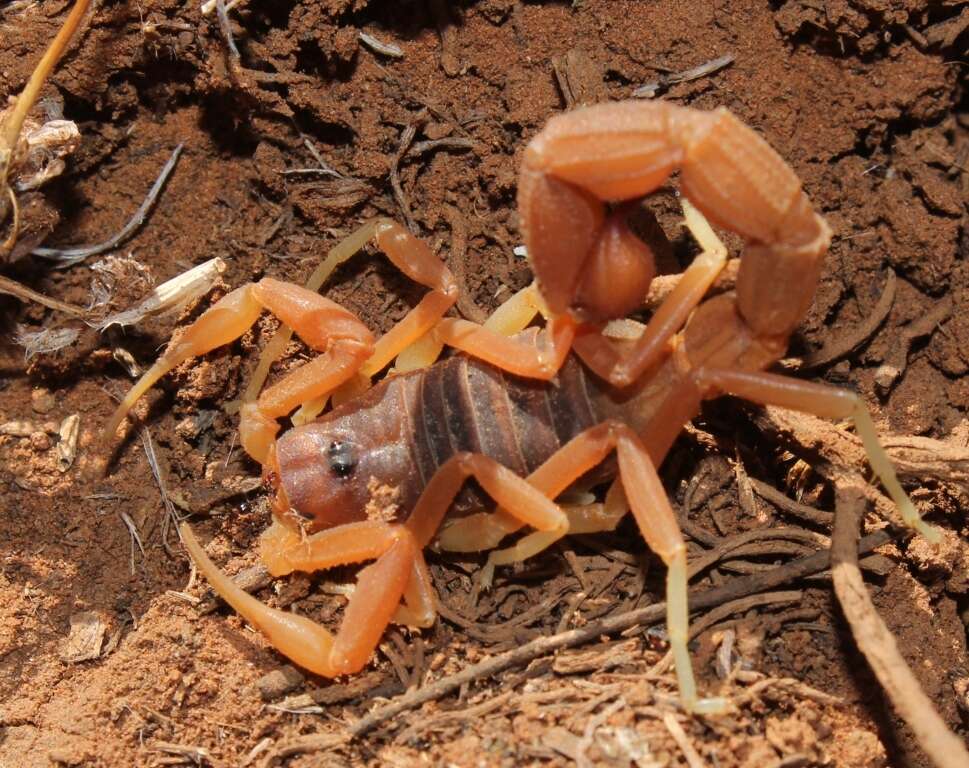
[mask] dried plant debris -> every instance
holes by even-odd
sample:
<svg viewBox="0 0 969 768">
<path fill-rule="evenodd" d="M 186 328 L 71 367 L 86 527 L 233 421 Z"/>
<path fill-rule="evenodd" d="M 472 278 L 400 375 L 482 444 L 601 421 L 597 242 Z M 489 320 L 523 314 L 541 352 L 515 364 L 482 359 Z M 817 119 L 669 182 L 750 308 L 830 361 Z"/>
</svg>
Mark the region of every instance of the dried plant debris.
<svg viewBox="0 0 969 768">
<path fill-rule="evenodd" d="M 62 140 L 66 142 L 61 148 L 67 151 L 73 141 L 70 128 L 62 125 L 45 133 L 42 127 L 28 126 L 27 117 L 36 102 L 42 88 L 76 31 L 88 7 L 90 0 L 77 0 L 63 25 L 38 62 L 22 92 L 0 116 L 0 224 L 4 224 L 9 217 L 13 219 L 9 234 L 0 246 L 0 254 L 7 255 L 12 251 L 18 239 L 20 222 L 17 198 L 11 180 L 40 183 L 58 173 L 57 146 Z M 26 162 L 31 162 L 31 141 L 23 134 L 26 126 L 42 156 L 48 149 L 56 156 L 32 173 L 28 165 L 26 178 L 21 178 L 21 171 Z"/>
<path fill-rule="evenodd" d="M 80 430 L 80 414 L 72 414 L 64 419 L 58 428 L 59 441 L 57 445 L 58 463 L 58 468 L 61 473 L 67 472 L 73 464 L 77 453 L 77 447 Z"/>
<path fill-rule="evenodd" d="M 61 658 L 67 663 L 77 663 L 96 659 L 100 657 L 106 630 L 105 625 L 97 613 L 86 611 L 73 614 L 70 618 L 70 632 L 62 647 Z"/>
<path fill-rule="evenodd" d="M 144 299 L 135 306 L 121 312 L 112 314 L 96 323 L 95 327 L 102 331 L 112 325 L 125 326 L 134 325 L 146 318 L 177 311 L 206 294 L 211 289 L 219 275 L 225 271 L 225 264 L 220 258 L 214 258 L 183 273 L 157 287 Z"/>
<path fill-rule="evenodd" d="M 25 360 L 29 361 L 37 355 L 53 353 L 70 346 L 75 342 L 80 334 L 80 329 L 68 327 L 60 328 L 44 328 L 36 331 L 19 324 L 13 338 L 18 345 L 23 347 Z"/>
<path fill-rule="evenodd" d="M 40 247 L 32 249 L 31 254 L 53 261 L 58 268 L 64 268 L 80 262 L 91 256 L 106 252 L 122 244 L 141 227 L 165 185 L 168 178 L 174 169 L 185 144 L 178 144 L 163 167 L 143 202 L 121 230 L 103 242 L 87 246 L 62 248 Z"/>
<path fill-rule="evenodd" d="M 633 91 L 632 96 L 636 98 L 654 98 L 671 86 L 678 83 L 687 82 L 712 75 L 732 64 L 736 57 L 732 54 L 726 54 L 699 65 L 680 72 L 667 72 L 661 75 L 658 80 L 638 87 Z"/>
<path fill-rule="evenodd" d="M 28 118 L 24 122 L 18 143 L 14 150 L 8 177 L 9 184 L 16 192 L 21 193 L 38 188 L 63 173 L 66 167 L 66 158 L 75 152 L 80 143 L 80 132 L 75 122 L 63 119 L 50 119 L 43 121 Z M 12 107 L 0 112 L 0 125 L 5 120 Z"/>
<path fill-rule="evenodd" d="M 98 261 L 91 265 L 92 280 L 91 279 L 89 308 L 93 311 L 106 309 L 114 303 L 114 297 L 119 287 L 130 293 L 136 294 L 150 290 L 154 284 L 151 269 L 136 259 L 130 253 L 125 256 L 112 255 Z"/>
</svg>

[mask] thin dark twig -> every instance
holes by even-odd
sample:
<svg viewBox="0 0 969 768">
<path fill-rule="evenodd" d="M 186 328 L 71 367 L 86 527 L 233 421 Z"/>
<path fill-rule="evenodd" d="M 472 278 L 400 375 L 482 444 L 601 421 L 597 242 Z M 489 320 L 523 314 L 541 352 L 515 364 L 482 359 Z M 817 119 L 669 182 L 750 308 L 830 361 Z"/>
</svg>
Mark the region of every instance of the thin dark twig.
<svg viewBox="0 0 969 768">
<path fill-rule="evenodd" d="M 690 578 L 714 565 L 732 553 L 739 551 L 750 543 L 768 540 L 781 540 L 812 544 L 822 546 L 827 544 L 827 538 L 800 528 L 767 528 L 744 532 L 723 540 L 712 550 L 690 560 L 688 574 Z M 747 551 L 746 556 L 751 555 Z"/>
<path fill-rule="evenodd" d="M 509 668 L 526 663 L 555 650 L 574 646 L 636 626 L 646 626 L 659 622 L 665 615 L 666 603 L 659 603 L 597 621 L 580 628 L 533 640 L 510 651 L 494 656 L 417 690 L 399 697 L 386 706 L 376 710 L 352 725 L 349 730 L 351 736 L 359 736 L 398 714 L 432 700 L 437 699 L 473 681 L 490 677 Z M 691 608 L 695 610 L 707 610 L 731 601 L 769 590 L 803 577 L 826 570 L 830 562 L 830 552 L 822 551 L 767 572 L 736 579 L 723 586 L 690 595 Z M 859 552 L 866 553 L 894 538 L 889 532 L 882 530 L 866 536 L 860 543 Z"/>
<path fill-rule="evenodd" d="M 11 279 L 0 275 L 0 294 L 7 294 L 26 301 L 31 301 L 79 318 L 87 318 L 90 313 L 82 307 L 75 306 L 41 294 Z"/>
<path fill-rule="evenodd" d="M 793 358 L 782 361 L 782 365 L 804 371 L 824 366 L 841 358 L 855 350 L 870 338 L 886 319 L 893 305 L 896 291 L 897 280 L 894 270 L 888 269 L 884 289 L 875 307 L 864 321 L 844 334 L 825 344 L 821 349 L 802 358 Z"/>
<path fill-rule="evenodd" d="M 178 553 L 168 544 L 168 532 L 170 525 L 174 524 L 177 532 L 181 519 L 169 495 L 166 482 L 156 455 L 150 432 L 147 427 L 143 427 L 140 432 L 143 445 L 153 476 L 158 486 L 161 497 L 167 513 L 163 521 L 162 530 L 162 543 L 168 554 L 174 557 Z"/>
<path fill-rule="evenodd" d="M 830 527 L 834 518 L 833 513 L 811 507 L 793 500 L 770 485 L 754 478 L 750 478 L 751 487 L 757 494 L 783 511 L 803 520 L 825 527 Z"/>
<path fill-rule="evenodd" d="M 401 161 L 411 146 L 418 130 L 427 119 L 428 111 L 425 107 L 417 114 L 412 122 L 405 127 L 401 135 L 399 147 L 392 160 L 390 172 L 390 181 L 395 198 L 401 210 L 408 228 L 412 233 L 417 234 L 417 226 L 410 211 L 410 206 L 402 187 L 399 175 L 399 167 Z"/>
<path fill-rule="evenodd" d="M 51 248 L 41 247 L 33 249 L 32 254 L 56 262 L 55 268 L 65 268 L 92 256 L 108 251 L 126 241 L 135 231 L 141 227 L 174 168 L 184 147 L 184 143 L 180 143 L 174 150 L 149 191 L 147 196 L 135 213 L 119 232 L 104 242 L 94 245 L 69 248 Z"/>
<path fill-rule="evenodd" d="M 448 149 L 458 151 L 466 151 L 474 148 L 474 142 L 470 139 L 462 137 L 445 137 L 437 139 L 424 141 L 413 144 L 406 154 L 407 157 L 413 157 L 441 149 Z"/>
<path fill-rule="evenodd" d="M 226 43 L 230 56 L 237 65 L 241 58 L 239 51 L 235 43 L 224 0 L 216 0 L 216 12 L 219 26 Z"/>
</svg>

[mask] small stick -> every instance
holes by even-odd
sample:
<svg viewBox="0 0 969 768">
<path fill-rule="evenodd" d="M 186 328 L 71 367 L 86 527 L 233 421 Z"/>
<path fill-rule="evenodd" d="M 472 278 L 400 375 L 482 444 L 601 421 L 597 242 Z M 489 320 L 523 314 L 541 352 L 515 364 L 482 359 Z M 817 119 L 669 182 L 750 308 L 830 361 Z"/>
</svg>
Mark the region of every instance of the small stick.
<svg viewBox="0 0 969 768">
<path fill-rule="evenodd" d="M 736 57 L 732 54 L 726 54 L 700 65 L 681 72 L 661 75 L 657 82 L 645 84 L 635 89 L 631 95 L 635 98 L 652 98 L 659 92 L 674 84 L 696 80 L 713 74 L 733 63 Z"/>
<path fill-rule="evenodd" d="M 873 605 L 858 567 L 857 536 L 864 505 L 864 493 L 856 486 L 845 482 L 836 490 L 837 508 L 831 553 L 834 588 L 855 640 L 896 710 L 912 730 L 923 750 L 938 768 L 966 768 L 969 764 L 969 752 L 961 739 L 950 731 L 900 653 L 895 639 Z"/>
<path fill-rule="evenodd" d="M 175 524 L 177 531 L 180 518 L 169 495 L 166 482 L 157 458 L 150 432 L 147 427 L 142 427 L 141 436 L 145 453 L 157 485 L 165 508 L 167 512 L 163 522 L 162 531 L 162 543 L 169 555 L 175 556 L 175 551 L 169 546 L 167 538 L 168 530 L 171 523 Z"/>
<path fill-rule="evenodd" d="M 133 576 L 135 573 L 135 546 L 140 551 L 143 559 L 147 556 L 139 534 L 137 527 L 132 519 L 124 510 L 119 513 L 123 522 L 128 529 L 131 539 L 130 572 Z"/>
<path fill-rule="evenodd" d="M 427 117 L 427 109 L 422 109 L 415 117 L 413 121 L 406 126 L 402 133 L 398 149 L 392 160 L 389 178 L 395 198 L 401 210 L 408 228 L 413 233 L 417 234 L 417 225 L 411 214 L 409 204 L 404 194 L 399 175 L 400 162 L 408 151 L 416 135 L 419 128 L 425 121 Z"/>
<path fill-rule="evenodd" d="M 931 335 L 951 314 L 953 307 L 952 297 L 948 296 L 937 304 L 927 313 L 916 318 L 899 331 L 899 335 L 883 362 L 876 371 L 874 379 L 875 386 L 883 397 L 888 394 L 907 366 L 908 357 L 912 344 L 916 339 Z"/>
<path fill-rule="evenodd" d="M 867 460 L 860 438 L 830 422 L 807 414 L 790 412 L 773 406 L 768 406 L 753 415 L 753 421 L 760 431 L 801 457 L 810 457 L 812 468 L 831 483 L 838 478 L 836 468 L 849 468 L 857 472 L 866 472 Z M 884 435 L 881 441 L 900 479 L 916 481 L 924 485 L 928 479 L 945 486 L 954 486 L 962 493 L 969 493 L 969 449 L 954 442 L 918 436 Z M 875 489 L 871 489 L 884 503 L 879 502 L 879 513 L 897 514 L 894 506 Z"/>
<path fill-rule="evenodd" d="M 824 366 L 841 358 L 850 353 L 869 339 L 886 319 L 894 303 L 897 281 L 895 272 L 889 268 L 884 289 L 875 307 L 866 319 L 856 327 L 838 338 L 828 342 L 819 350 L 802 358 L 791 358 L 781 361 L 783 366 L 804 371 Z"/>
<path fill-rule="evenodd" d="M 756 529 L 740 533 L 723 540 L 713 549 L 696 558 L 690 560 L 688 572 L 690 578 L 711 567 L 735 551 L 750 543 L 775 540 L 788 541 L 825 547 L 828 543 L 827 538 L 800 528 L 782 527 L 770 528 Z"/>
<path fill-rule="evenodd" d="M 535 639 L 510 651 L 492 657 L 395 699 L 385 706 L 372 712 L 352 725 L 349 730 L 350 737 L 360 736 L 398 714 L 445 695 L 473 681 L 490 677 L 509 668 L 523 664 L 561 648 L 573 647 L 605 635 L 614 634 L 635 626 L 647 626 L 661 621 L 665 615 L 666 603 L 657 603 L 649 606 L 606 618 L 577 629 Z M 822 551 L 767 572 L 736 579 L 723 586 L 690 595 L 691 609 L 704 610 L 760 592 L 767 591 L 800 578 L 826 570 L 830 561 L 830 552 Z M 879 531 L 862 538 L 858 550 L 864 555 L 891 540 L 893 536 L 885 531 Z"/>
<path fill-rule="evenodd" d="M 393 44 L 383 42 L 369 34 L 362 31 L 358 33 L 358 38 L 366 47 L 379 54 L 392 58 L 403 58 L 405 53 L 397 46 Z"/>
<path fill-rule="evenodd" d="M 10 295 L 23 300 L 33 302 L 78 318 L 86 318 L 90 314 L 86 309 L 54 299 L 34 291 L 11 279 L 0 275 L 0 293 Z"/>
<path fill-rule="evenodd" d="M 802 504 L 791 499 L 770 485 L 754 478 L 750 478 L 751 486 L 756 494 L 786 512 L 805 521 L 830 528 L 834 518 L 832 513 Z"/>
<path fill-rule="evenodd" d="M 241 56 L 234 40 L 227 12 L 227 8 L 224 0 L 216 0 L 216 11 L 219 27 L 227 46 L 229 54 L 232 60 L 232 64 L 229 69 L 238 68 Z"/>
<path fill-rule="evenodd" d="M 99 254 L 116 247 L 128 239 L 144 222 L 177 162 L 185 143 L 180 143 L 174 150 L 149 191 L 147 196 L 135 213 L 119 232 L 104 242 L 94 245 L 61 249 L 41 247 L 33 249 L 32 254 L 56 262 L 55 268 L 63 268 L 79 262 L 91 256 Z"/>
<path fill-rule="evenodd" d="M 664 714 L 663 721 L 665 726 L 681 751 L 689 767 L 690 768 L 706 768 L 706 764 L 702 759 L 672 712 L 668 712 Z"/>
<path fill-rule="evenodd" d="M 406 157 L 412 157 L 441 149 L 448 149 L 458 151 L 466 151 L 474 148 L 474 142 L 470 139 L 462 137 L 445 137 L 437 139 L 424 141 L 415 143 L 406 154 Z"/>
</svg>

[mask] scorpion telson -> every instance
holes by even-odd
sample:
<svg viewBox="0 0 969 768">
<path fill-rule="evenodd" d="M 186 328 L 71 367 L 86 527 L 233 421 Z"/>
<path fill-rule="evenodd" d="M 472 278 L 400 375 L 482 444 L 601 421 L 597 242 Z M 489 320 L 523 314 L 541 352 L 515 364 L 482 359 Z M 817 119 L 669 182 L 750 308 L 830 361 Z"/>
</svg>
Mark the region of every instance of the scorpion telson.
<svg viewBox="0 0 969 768">
<path fill-rule="evenodd" d="M 222 299 L 192 324 L 130 391 L 107 426 L 111 436 L 137 398 L 176 364 L 240 337 L 267 308 L 321 354 L 241 407 L 240 442 L 275 485 L 274 523 L 263 536 L 260 557 L 274 575 L 373 561 L 361 571 L 337 635 L 303 617 L 270 608 L 240 590 L 210 561 L 186 524 L 182 538 L 200 569 L 224 598 L 295 662 L 326 677 L 357 671 L 368 662 L 389 622 L 427 627 L 435 618 L 434 593 L 421 550 L 433 541 L 444 551 L 480 551 L 496 548 L 505 536 L 527 526 L 533 530 L 505 549 L 490 552 L 482 579 L 486 584 L 494 567 L 528 559 L 570 532 L 609 531 L 629 511 L 649 546 L 667 565 L 667 625 L 683 707 L 694 712 L 722 711 L 723 699 L 699 699 L 689 656 L 686 546 L 656 470 L 685 423 L 698 414 L 703 400 L 727 394 L 834 419 L 852 418 L 875 472 L 909 525 L 935 541 L 939 533 L 924 523 L 899 484 L 862 399 L 848 391 L 765 372 L 785 354 L 788 339 L 812 301 L 831 234 L 792 170 L 759 136 L 724 109 L 705 113 L 656 101 L 596 105 L 555 117 L 527 146 L 518 190 L 521 224 L 538 289 L 519 292 L 481 326 L 444 315 L 458 297 L 454 278 L 426 246 L 393 221 L 372 221 L 348 238 L 358 246 L 370 238 L 402 272 L 431 289 L 418 305 L 379 341 L 354 314 L 314 292 L 268 278 L 240 287 Z M 679 168 L 686 223 L 703 249 L 638 337 L 621 346 L 610 338 L 606 321 L 623 315 L 641 301 L 654 271 L 651 254 L 629 231 L 619 206 L 609 214 L 606 206 L 638 200 L 662 184 Z M 579 509 L 561 508 L 553 499 L 615 454 L 606 471 L 619 476 L 603 503 Z M 746 238 L 735 292 L 704 298 L 728 255 L 704 217 Z M 360 395 L 360 380 L 382 370 L 402 351 L 429 364 L 443 343 L 468 354 L 386 379 Z M 277 437 L 279 418 L 351 386 L 356 394 L 320 418 Z M 540 310 L 547 318 L 544 332 L 520 334 Z M 470 477 L 487 499 L 463 488 Z M 490 500 L 497 512 L 476 512 Z"/>
</svg>

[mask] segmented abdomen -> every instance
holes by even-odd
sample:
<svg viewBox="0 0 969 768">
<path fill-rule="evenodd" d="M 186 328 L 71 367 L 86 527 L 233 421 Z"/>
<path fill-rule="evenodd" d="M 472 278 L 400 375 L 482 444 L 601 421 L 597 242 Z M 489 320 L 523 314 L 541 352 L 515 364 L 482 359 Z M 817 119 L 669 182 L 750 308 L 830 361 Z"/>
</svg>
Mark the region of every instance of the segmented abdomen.
<svg viewBox="0 0 969 768">
<path fill-rule="evenodd" d="M 553 382 L 532 381 L 508 375 L 484 363 L 461 356 L 435 365 L 401 381 L 406 414 L 405 432 L 409 435 L 411 453 L 424 486 L 438 468 L 454 454 L 465 451 L 485 454 L 522 476 L 526 476 L 573 437 L 599 421 L 594 405 L 594 393 L 581 366 L 570 358 Z M 457 507 L 478 507 L 489 502 L 473 489 L 460 498 Z"/>
</svg>

